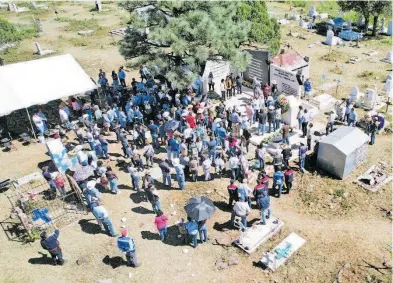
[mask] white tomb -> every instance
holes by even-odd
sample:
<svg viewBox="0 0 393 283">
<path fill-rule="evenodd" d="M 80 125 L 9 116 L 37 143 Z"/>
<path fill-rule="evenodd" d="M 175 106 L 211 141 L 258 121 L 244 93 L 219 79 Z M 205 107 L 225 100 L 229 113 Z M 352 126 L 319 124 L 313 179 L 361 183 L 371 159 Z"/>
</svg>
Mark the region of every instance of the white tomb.
<svg viewBox="0 0 393 283">
<path fill-rule="evenodd" d="M 13 10 L 17 13 L 29 11 L 30 10 L 26 7 L 19 7 L 19 8 L 15 5 L 17 4 L 12 4 L 13 8 Z"/>
<path fill-rule="evenodd" d="M 304 28 L 308 28 L 308 22 L 305 22 L 302 17 L 300 17 L 299 22 L 299 27 Z"/>
<path fill-rule="evenodd" d="M 102 11 L 102 5 L 100 0 L 95 0 L 95 3 L 99 13 L 100 12 Z"/>
<path fill-rule="evenodd" d="M 392 75 L 390 74 L 386 76 L 388 77 L 385 78 L 385 81 L 390 80 L 392 80 Z"/>
<path fill-rule="evenodd" d="M 390 36 L 393 34 L 393 30 L 392 21 L 389 21 L 386 34 Z"/>
<path fill-rule="evenodd" d="M 39 43 L 38 42 L 34 42 L 35 45 L 37 50 L 36 54 L 42 56 L 54 53 L 56 52 L 53 50 L 42 50 Z"/>
<path fill-rule="evenodd" d="M 272 250 L 268 252 L 264 253 L 260 261 L 262 264 L 271 270 L 274 271 L 282 265 L 302 246 L 306 243 L 306 240 L 295 233 L 293 232 L 288 236 L 279 244 Z M 279 254 L 281 252 L 284 254 Z"/>
<path fill-rule="evenodd" d="M 317 13 L 314 5 L 311 5 L 309 11 L 307 15 L 308 17 L 312 17 L 316 16 L 315 17 L 319 15 L 318 12 Z"/>
<path fill-rule="evenodd" d="M 34 9 L 48 9 L 49 7 L 47 5 L 43 4 L 38 4 L 38 6 L 35 2 L 31 1 L 33 2 L 30 2 L 30 6 Z"/>
<path fill-rule="evenodd" d="M 375 89 L 366 89 L 365 97 L 364 102 L 364 106 L 368 108 L 373 109 L 375 106 L 377 102 L 377 94 Z"/>
<path fill-rule="evenodd" d="M 4 3 L 0 1 L 0 9 L 3 8 L 7 8 L 10 6 L 6 3 Z"/>
<path fill-rule="evenodd" d="M 295 96 L 291 95 L 285 97 L 287 99 L 289 104 L 289 108 L 287 112 L 283 113 L 282 114 L 281 119 L 282 117 L 282 121 L 288 123 L 288 125 L 294 127 L 298 125 L 297 116 L 299 109 L 300 104 L 301 106 L 300 100 L 298 100 Z"/>
<path fill-rule="evenodd" d="M 357 106 L 362 102 L 364 95 L 364 94 L 360 92 L 358 86 L 353 86 L 349 95 L 349 99 L 351 103 L 353 103 Z"/>
<path fill-rule="evenodd" d="M 392 51 L 389 51 L 385 57 L 386 58 L 381 59 L 382 62 L 384 62 L 392 64 L 393 62 L 393 60 Z"/>
<path fill-rule="evenodd" d="M 319 110 L 324 111 L 329 110 L 333 108 L 337 101 L 338 100 L 328 94 L 325 93 L 314 97 L 310 100 L 310 104 L 318 108 Z"/>
<path fill-rule="evenodd" d="M 330 46 L 334 46 L 338 44 L 341 40 L 342 39 L 338 39 L 340 38 L 334 36 L 334 32 L 332 30 L 328 30 L 327 33 L 325 41 L 323 41 L 323 43 Z"/>
</svg>

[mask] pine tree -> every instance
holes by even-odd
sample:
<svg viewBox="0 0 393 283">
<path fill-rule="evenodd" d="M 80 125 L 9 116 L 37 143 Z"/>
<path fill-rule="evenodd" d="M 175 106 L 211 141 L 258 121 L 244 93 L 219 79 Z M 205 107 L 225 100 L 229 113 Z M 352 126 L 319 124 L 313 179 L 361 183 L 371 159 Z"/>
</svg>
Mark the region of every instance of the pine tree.
<svg viewBox="0 0 393 283">
<path fill-rule="evenodd" d="M 206 61 L 221 58 L 229 61 L 241 71 L 245 70 L 250 60 L 249 54 L 241 51 L 240 47 L 249 40 L 249 34 L 251 26 L 250 20 L 239 20 L 236 14 L 242 2 L 232 1 L 177 1 L 134 1 L 122 2 L 120 5 L 131 13 L 130 27 L 120 45 L 120 52 L 129 61 L 129 65 L 134 67 L 145 64 L 153 75 L 161 74 L 176 87 L 183 88 L 191 84 L 201 71 Z"/>
<path fill-rule="evenodd" d="M 280 27 L 276 19 L 270 18 L 267 12 L 267 7 L 265 1 L 252 1 L 250 0 L 242 2 L 238 10 L 237 16 L 240 20 L 245 21 L 243 20 L 251 21 L 252 24 L 249 33 L 249 38 L 250 44 L 257 43 L 264 44 L 268 46 L 272 54 L 276 54 L 280 47 L 280 40 L 281 36 L 280 31 Z"/>
</svg>

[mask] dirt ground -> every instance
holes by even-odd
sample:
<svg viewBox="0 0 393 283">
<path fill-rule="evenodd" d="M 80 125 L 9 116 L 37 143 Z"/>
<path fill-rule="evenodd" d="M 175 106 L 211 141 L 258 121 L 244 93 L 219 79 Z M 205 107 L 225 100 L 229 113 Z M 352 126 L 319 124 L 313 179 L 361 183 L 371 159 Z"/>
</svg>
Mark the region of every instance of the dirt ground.
<svg viewBox="0 0 393 283">
<path fill-rule="evenodd" d="M 296 173 L 293 191 L 278 198 L 272 197 L 271 202 L 273 214 L 285 222 L 284 230 L 249 256 L 234 247 L 224 248 L 213 244 L 213 239 L 224 234 L 237 236 L 239 231 L 227 229 L 225 224 L 231 217 L 224 203 L 229 178 L 207 182 L 187 183 L 184 191 L 177 190 L 177 183 L 170 191 L 159 185 L 162 208 L 169 218 L 170 239 L 165 243 L 159 241 L 150 204 L 142 201 L 131 188 L 130 178 L 122 168 L 114 167 L 119 175 L 122 193 L 118 195 L 104 194 L 104 203 L 117 230 L 122 226 L 120 219 L 124 216 L 130 234 L 136 241 L 138 258 L 143 264 L 137 269 L 115 265 L 120 255 L 115 240 L 97 230 L 95 218 L 90 214 L 78 222 L 61 229 L 60 241 L 67 263 L 64 267 L 54 267 L 42 256 L 39 242 L 24 244 L 7 240 L 5 233 L 0 232 L 0 282 L 96 282 L 103 279 L 111 279 L 116 282 L 334 282 L 339 271 L 347 262 L 351 265 L 342 274 L 342 282 L 391 282 L 391 271 L 371 269 L 364 261 L 378 267 L 392 266 L 391 253 L 392 232 L 391 221 L 381 209 L 391 210 L 392 191 L 390 182 L 377 193 L 371 193 L 353 183 L 356 177 L 378 162 L 384 160 L 391 168 L 392 136 L 380 134 L 375 145 L 368 147 L 368 160 L 345 180 L 338 180 L 319 171 L 305 175 Z M 97 34 L 81 40 L 77 33 L 63 30 L 70 22 L 58 21 L 53 11 L 40 13 L 45 31 L 38 40 L 43 48 L 54 49 L 61 53 L 71 53 L 93 78 L 97 77 L 99 67 L 109 71 L 125 63 L 111 37 L 106 34 L 108 30 L 123 26 L 127 19 L 127 14 L 112 3 L 104 5 L 105 12 L 99 15 L 88 11 L 93 3 L 57 2 L 52 5 L 59 13 L 59 17 L 82 20 L 94 17 L 103 29 Z M 382 62 L 370 63 L 362 53 L 372 49 L 380 50 L 377 59 L 384 57 L 390 48 L 385 39 L 364 42 L 364 47 L 357 49 L 348 46 L 331 48 L 341 54 L 337 62 L 328 62 L 320 58 L 330 52 L 329 47 L 321 45 L 307 49 L 308 44 L 321 40 L 325 37 L 310 33 L 311 38 L 304 40 L 285 36 L 290 30 L 300 32 L 295 26 L 283 26 L 283 42 L 290 42 L 293 49 L 311 58 L 311 78 L 315 87 L 322 84 L 321 74 L 327 74 L 327 81 L 332 81 L 338 77 L 332 71 L 337 64 L 343 69 L 341 85 L 338 90 L 337 97 L 348 96 L 350 87 L 358 85 L 364 93 L 365 87 L 375 84 L 380 89 L 391 65 Z M 183 207 L 189 197 L 205 195 L 215 202 L 217 209 L 213 217 L 208 223 L 210 241 L 195 248 L 181 244 L 174 223 L 186 216 Z M 33 144 L 26 146 L 16 143 L 17 150 L 10 152 L 0 152 L 0 180 L 16 178 L 39 170 L 37 164 L 50 159 L 43 144 Z M 263 252 L 271 249 L 285 238 L 290 232 L 296 232 L 308 241 L 305 245 L 274 273 L 261 270 L 258 263 Z M 5 55 L 20 61 L 33 58 L 33 39 L 23 41 L 15 52 Z M 226 258 L 235 253 L 239 259 L 238 264 L 220 271 L 214 266 L 217 259 Z M 0 194 L 0 222 L 10 216 L 10 204 L 6 196 L 8 192 Z M 16 22 L 31 22 L 31 13 L 17 15 L 1 12 L 1 16 Z M 287 5 L 269 2 L 270 8 L 281 13 L 287 13 Z M 360 56 L 362 61 L 354 65 L 344 63 L 350 56 Z M 247 221 L 252 222 L 260 219 L 259 211 L 254 208 Z M 110 143 L 110 154 L 121 153 L 120 145 Z M 363 79 L 357 76 L 365 70 L 372 71 L 375 75 Z M 83 256 L 88 260 L 80 266 L 75 262 Z M 336 192 L 343 189 L 345 193 L 339 196 Z M 329 92 L 336 96 L 335 89 Z"/>
</svg>

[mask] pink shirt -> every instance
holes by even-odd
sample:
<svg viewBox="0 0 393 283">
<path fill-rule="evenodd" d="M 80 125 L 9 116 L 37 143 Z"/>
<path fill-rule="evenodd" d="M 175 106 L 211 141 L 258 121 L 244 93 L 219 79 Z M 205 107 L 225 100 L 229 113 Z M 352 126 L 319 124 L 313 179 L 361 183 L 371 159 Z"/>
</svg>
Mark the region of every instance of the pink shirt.
<svg viewBox="0 0 393 283">
<path fill-rule="evenodd" d="M 167 216 L 163 215 L 155 218 L 155 223 L 157 227 L 158 230 L 160 230 L 166 227 L 168 219 Z"/>
</svg>

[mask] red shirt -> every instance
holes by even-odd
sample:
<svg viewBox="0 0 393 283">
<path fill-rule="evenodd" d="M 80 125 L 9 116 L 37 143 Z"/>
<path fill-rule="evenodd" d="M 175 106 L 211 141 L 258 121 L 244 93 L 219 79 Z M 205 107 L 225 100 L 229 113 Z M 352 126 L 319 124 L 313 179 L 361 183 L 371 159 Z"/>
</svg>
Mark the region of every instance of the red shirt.
<svg viewBox="0 0 393 283">
<path fill-rule="evenodd" d="M 160 230 L 166 227 L 167 226 L 167 222 L 168 220 L 167 216 L 163 215 L 162 216 L 158 216 L 155 218 L 155 222 L 154 222 L 157 227 L 158 230 Z"/>
<path fill-rule="evenodd" d="M 236 190 L 237 188 L 238 187 L 234 184 L 230 185 L 226 188 L 229 190 Z"/>
<path fill-rule="evenodd" d="M 185 118 L 192 129 L 196 128 L 196 125 L 195 118 L 191 116 L 186 116 Z"/>
</svg>

